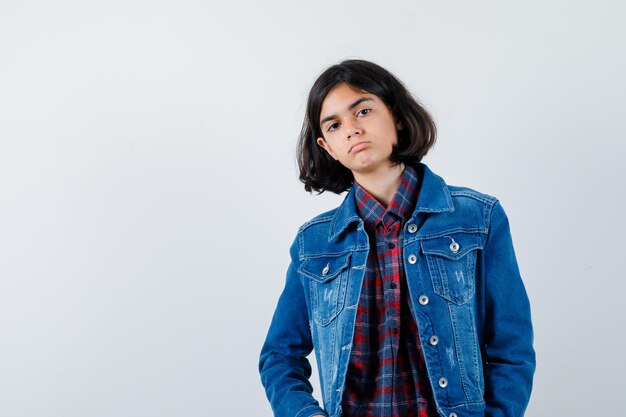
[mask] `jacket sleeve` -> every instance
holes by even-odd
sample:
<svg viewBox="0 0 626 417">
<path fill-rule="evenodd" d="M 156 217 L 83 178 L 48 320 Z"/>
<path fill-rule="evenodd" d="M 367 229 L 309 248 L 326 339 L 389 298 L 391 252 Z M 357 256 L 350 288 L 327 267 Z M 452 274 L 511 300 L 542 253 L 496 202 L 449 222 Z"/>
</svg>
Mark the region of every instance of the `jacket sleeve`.
<svg viewBox="0 0 626 417">
<path fill-rule="evenodd" d="M 260 354 L 259 369 L 261 380 L 274 413 L 275 417 L 308 417 L 318 414 L 327 415 L 312 395 L 313 389 L 309 379 L 311 375 L 311 365 L 307 358 L 313 349 L 303 285 L 297 273 L 294 261 L 295 257 L 295 242 L 292 246 L 292 261 L 289 266 L 284 289 L 280 297 L 264 344 Z"/>
<path fill-rule="evenodd" d="M 529 401 L 535 368 L 535 352 L 533 348 L 533 333 L 529 300 L 520 275 L 514 251 L 508 219 L 499 201 L 492 207 L 489 231 L 484 250 L 485 298 L 485 342 L 483 359 L 484 363 L 486 417 L 522 417 Z"/>
</svg>

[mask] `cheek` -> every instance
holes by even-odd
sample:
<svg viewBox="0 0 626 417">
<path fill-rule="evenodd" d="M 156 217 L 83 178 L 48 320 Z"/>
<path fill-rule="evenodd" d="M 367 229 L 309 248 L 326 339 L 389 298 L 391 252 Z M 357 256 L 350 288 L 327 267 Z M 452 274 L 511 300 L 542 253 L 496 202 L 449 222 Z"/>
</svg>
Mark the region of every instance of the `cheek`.
<svg viewBox="0 0 626 417">
<path fill-rule="evenodd" d="M 390 129 L 390 143 L 393 145 L 397 145 L 399 140 L 399 134 L 398 130 L 394 128 Z"/>
<path fill-rule="evenodd" d="M 332 144 L 327 143 L 325 149 L 324 147 L 325 151 L 326 152 L 332 157 L 335 159 L 337 159 L 337 149 L 335 145 L 330 145 Z"/>
<path fill-rule="evenodd" d="M 331 152 L 336 153 L 341 150 L 341 145 L 340 141 L 335 138 L 331 136 L 326 141 L 326 149 L 329 151 L 333 151 Z"/>
</svg>

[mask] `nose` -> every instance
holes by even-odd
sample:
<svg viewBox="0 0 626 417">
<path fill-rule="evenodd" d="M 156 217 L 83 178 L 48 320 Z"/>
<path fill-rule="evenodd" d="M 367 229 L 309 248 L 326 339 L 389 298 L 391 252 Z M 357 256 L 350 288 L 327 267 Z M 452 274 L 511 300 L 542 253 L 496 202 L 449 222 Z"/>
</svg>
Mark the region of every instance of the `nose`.
<svg viewBox="0 0 626 417">
<path fill-rule="evenodd" d="M 347 126 L 346 125 L 347 139 L 349 140 L 356 136 L 360 135 L 362 132 L 360 127 L 357 123 L 353 121 L 352 123 Z"/>
</svg>

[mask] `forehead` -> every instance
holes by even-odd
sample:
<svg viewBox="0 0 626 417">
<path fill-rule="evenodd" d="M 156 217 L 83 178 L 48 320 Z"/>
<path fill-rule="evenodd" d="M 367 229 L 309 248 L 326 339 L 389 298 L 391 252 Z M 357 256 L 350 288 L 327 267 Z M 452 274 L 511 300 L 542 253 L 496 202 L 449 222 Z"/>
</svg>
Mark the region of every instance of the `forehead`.
<svg viewBox="0 0 626 417">
<path fill-rule="evenodd" d="M 369 102 L 373 101 L 382 102 L 377 96 L 364 90 L 359 89 L 346 83 L 340 83 L 332 88 L 328 93 L 324 99 L 320 111 L 320 119 L 321 119 L 330 115 L 349 110 L 349 106 L 361 98 L 367 98 Z"/>
</svg>

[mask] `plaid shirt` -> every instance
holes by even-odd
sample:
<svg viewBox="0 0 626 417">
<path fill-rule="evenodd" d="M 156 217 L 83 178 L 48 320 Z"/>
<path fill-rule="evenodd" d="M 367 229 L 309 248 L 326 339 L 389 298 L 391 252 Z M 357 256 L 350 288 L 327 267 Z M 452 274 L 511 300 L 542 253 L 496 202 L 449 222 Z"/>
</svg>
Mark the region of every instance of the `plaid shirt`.
<svg viewBox="0 0 626 417">
<path fill-rule="evenodd" d="M 353 345 L 349 362 L 342 402 L 342 416 L 393 417 L 433 417 L 438 416 L 424 360 L 416 324 L 412 310 L 402 260 L 402 241 L 400 233 L 405 222 L 411 216 L 419 195 L 419 183 L 417 171 L 407 165 L 402 175 L 400 185 L 387 209 L 355 182 L 355 192 L 358 214 L 365 222 L 370 242 L 370 250 L 357 312 Z"/>
</svg>

